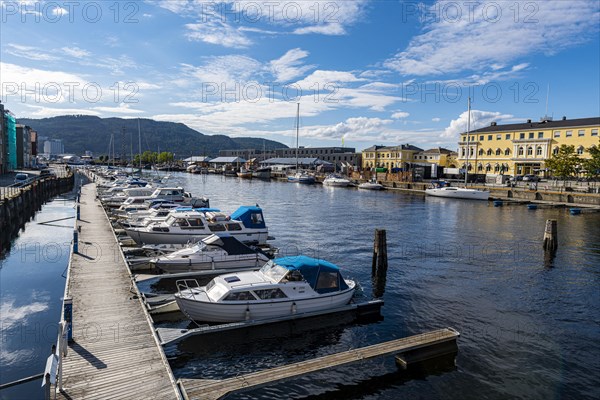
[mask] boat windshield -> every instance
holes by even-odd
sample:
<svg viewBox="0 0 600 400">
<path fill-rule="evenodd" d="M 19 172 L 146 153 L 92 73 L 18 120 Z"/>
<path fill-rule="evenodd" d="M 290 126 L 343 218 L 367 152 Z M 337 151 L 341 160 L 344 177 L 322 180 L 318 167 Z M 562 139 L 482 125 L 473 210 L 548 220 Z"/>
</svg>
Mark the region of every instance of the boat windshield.
<svg viewBox="0 0 600 400">
<path fill-rule="evenodd" d="M 283 267 L 276 264 L 272 261 L 267 262 L 260 270 L 261 273 L 271 279 L 276 283 L 280 282 L 284 277 L 288 274 L 289 270 Z"/>
</svg>

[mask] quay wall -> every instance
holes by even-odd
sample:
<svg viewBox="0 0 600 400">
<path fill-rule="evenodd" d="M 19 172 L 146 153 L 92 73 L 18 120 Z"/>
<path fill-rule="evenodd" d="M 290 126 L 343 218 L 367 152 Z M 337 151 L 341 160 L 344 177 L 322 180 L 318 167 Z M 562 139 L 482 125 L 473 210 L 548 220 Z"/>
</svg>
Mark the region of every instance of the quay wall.
<svg viewBox="0 0 600 400">
<path fill-rule="evenodd" d="M 45 202 L 58 195 L 72 190 L 74 183 L 74 174 L 71 173 L 65 177 L 57 177 L 53 176 L 37 180 L 26 187 L 20 188 L 16 191 L 12 190 L 9 195 L 4 195 L 0 197 L 0 254 L 4 252 L 10 245 L 11 240 L 17 235 L 19 231 L 41 207 Z"/>
</svg>

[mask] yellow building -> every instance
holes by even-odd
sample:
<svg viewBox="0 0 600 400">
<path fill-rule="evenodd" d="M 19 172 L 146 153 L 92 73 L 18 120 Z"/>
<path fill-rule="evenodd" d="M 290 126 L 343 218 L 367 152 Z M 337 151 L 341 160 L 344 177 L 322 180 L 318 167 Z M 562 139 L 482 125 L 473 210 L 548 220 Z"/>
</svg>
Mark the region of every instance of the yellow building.
<svg viewBox="0 0 600 400">
<path fill-rule="evenodd" d="M 444 167 L 456 168 L 456 163 L 457 153 L 451 150 L 440 147 L 430 149 L 414 154 L 414 162 L 425 162 L 438 164 L 439 166 Z"/>
<path fill-rule="evenodd" d="M 386 168 L 390 169 L 395 168 L 404 168 L 406 167 L 405 163 L 415 162 L 414 157 L 415 154 L 423 151 L 421 148 L 407 144 L 406 145 L 392 146 L 372 146 L 362 151 L 362 170 L 368 170 L 372 168 Z"/>
<path fill-rule="evenodd" d="M 545 162 L 553 153 L 557 153 L 561 145 L 573 145 L 581 158 L 588 158 L 589 154 L 586 149 L 599 143 L 600 117 L 567 120 L 564 116 L 561 120 L 554 121 L 549 119 L 544 119 L 539 122 L 533 122 L 529 119 L 526 123 L 502 125 L 497 125 L 494 121 L 490 126 L 472 131 L 469 135 L 462 133 L 460 138 L 458 160 L 459 165 L 462 169 L 468 164 L 468 172 L 482 174 L 500 174 L 515 175 L 534 174 L 545 175 Z"/>
</svg>

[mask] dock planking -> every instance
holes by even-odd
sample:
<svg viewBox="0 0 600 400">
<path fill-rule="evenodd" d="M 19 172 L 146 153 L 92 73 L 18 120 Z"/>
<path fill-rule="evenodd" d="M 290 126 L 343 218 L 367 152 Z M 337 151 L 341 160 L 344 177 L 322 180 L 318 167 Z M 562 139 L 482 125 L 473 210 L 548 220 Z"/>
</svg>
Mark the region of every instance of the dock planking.
<svg viewBox="0 0 600 400">
<path fill-rule="evenodd" d="M 326 369 L 363 361 L 377 357 L 425 348 L 444 343 L 455 342 L 460 333 L 450 328 L 445 328 L 395 340 L 325 356 L 309 360 L 282 366 L 222 380 L 210 381 L 199 379 L 179 379 L 179 385 L 185 398 L 191 400 L 216 400 L 234 392 L 255 389 L 281 380 L 297 378 L 304 375 Z"/>
<path fill-rule="evenodd" d="M 95 185 L 89 184 L 82 188 L 81 201 L 81 231 L 79 235 L 79 254 L 72 254 L 66 292 L 73 300 L 73 342 L 69 343 L 68 355 L 63 361 L 63 392 L 58 392 L 58 399 L 177 399 L 181 397 L 163 350 L 154 334 L 147 314 L 120 252 L 118 244 L 103 210 L 95 199 Z"/>
</svg>

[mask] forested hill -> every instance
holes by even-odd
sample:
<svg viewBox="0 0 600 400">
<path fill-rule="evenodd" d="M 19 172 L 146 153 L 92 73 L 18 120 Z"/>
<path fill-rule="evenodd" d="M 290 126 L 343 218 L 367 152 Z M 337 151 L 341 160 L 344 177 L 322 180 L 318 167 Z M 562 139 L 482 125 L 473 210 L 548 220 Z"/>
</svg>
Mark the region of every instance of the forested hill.
<svg viewBox="0 0 600 400">
<path fill-rule="evenodd" d="M 82 154 L 86 150 L 92 151 L 94 155 L 107 154 L 112 133 L 115 139 L 115 154 L 120 155 L 124 149 L 126 154 L 130 154 L 132 143 L 134 153 L 138 153 L 138 119 L 106 118 L 78 115 L 80 116 L 62 116 L 40 119 L 31 119 L 23 118 L 17 119 L 18 123 L 31 126 L 41 136 L 46 136 L 52 139 L 62 139 L 66 153 Z M 225 135 L 205 135 L 181 123 L 164 122 L 147 119 L 140 119 L 142 150 L 159 151 L 166 151 L 175 153 L 177 158 L 192 155 L 201 155 L 216 156 L 220 150 L 241 149 L 267 149 L 284 148 L 288 146 L 275 141 L 259 138 L 231 138 Z"/>
</svg>

